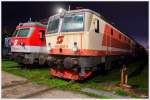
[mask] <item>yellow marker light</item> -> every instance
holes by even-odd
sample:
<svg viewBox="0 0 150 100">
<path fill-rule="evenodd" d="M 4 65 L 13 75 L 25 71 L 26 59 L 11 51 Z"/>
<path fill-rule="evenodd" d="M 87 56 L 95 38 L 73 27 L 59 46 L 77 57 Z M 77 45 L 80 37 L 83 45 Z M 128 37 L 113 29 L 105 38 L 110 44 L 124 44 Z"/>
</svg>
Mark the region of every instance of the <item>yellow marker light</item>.
<svg viewBox="0 0 150 100">
<path fill-rule="evenodd" d="M 74 42 L 74 45 L 72 49 L 74 52 L 77 52 L 78 50 L 77 42 Z"/>
<path fill-rule="evenodd" d="M 52 49 L 50 41 L 48 44 L 48 50 L 51 51 Z"/>
</svg>

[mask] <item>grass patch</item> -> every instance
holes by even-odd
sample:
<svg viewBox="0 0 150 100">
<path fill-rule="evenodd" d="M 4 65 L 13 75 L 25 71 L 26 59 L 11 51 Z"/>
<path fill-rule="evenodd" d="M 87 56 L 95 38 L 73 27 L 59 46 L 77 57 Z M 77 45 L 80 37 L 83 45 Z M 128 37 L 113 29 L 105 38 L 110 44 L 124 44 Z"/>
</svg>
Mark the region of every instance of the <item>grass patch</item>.
<svg viewBox="0 0 150 100">
<path fill-rule="evenodd" d="M 89 83 L 82 84 L 81 83 L 82 87 L 87 87 L 97 89 L 107 90 L 107 87 L 104 86 L 96 83 L 94 82 L 87 82 Z"/>
<path fill-rule="evenodd" d="M 127 95 L 125 91 L 122 89 L 118 87 L 112 89 L 113 93 L 115 93 L 122 96 L 126 96 Z"/>
<path fill-rule="evenodd" d="M 111 97 L 102 95 L 98 95 L 93 93 L 85 93 L 85 92 L 83 93 L 89 96 L 98 98 L 107 99 L 111 99 Z"/>
<path fill-rule="evenodd" d="M 80 91 L 81 89 L 81 87 L 79 83 L 76 83 L 66 86 L 66 88 L 72 90 L 76 91 Z"/>
</svg>

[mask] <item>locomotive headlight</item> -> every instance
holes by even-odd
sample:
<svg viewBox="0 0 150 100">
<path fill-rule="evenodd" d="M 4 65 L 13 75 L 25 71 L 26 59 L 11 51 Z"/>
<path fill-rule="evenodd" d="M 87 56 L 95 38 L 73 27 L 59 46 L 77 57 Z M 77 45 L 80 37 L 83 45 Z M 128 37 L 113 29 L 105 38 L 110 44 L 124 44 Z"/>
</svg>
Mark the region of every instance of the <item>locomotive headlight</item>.
<svg viewBox="0 0 150 100">
<path fill-rule="evenodd" d="M 58 11 L 58 13 L 62 13 L 63 9 L 61 8 L 59 8 Z"/>
<path fill-rule="evenodd" d="M 61 13 L 64 13 L 66 10 L 62 8 L 59 8 L 58 11 L 59 15 Z"/>
<path fill-rule="evenodd" d="M 79 51 L 78 50 L 77 42 L 74 42 L 74 44 L 72 50 L 75 52 Z"/>
<path fill-rule="evenodd" d="M 59 7 L 58 12 L 60 15 L 60 17 L 63 17 L 65 14 L 66 10 L 62 8 L 60 8 Z"/>
<path fill-rule="evenodd" d="M 48 50 L 51 51 L 52 49 L 50 41 L 48 44 Z"/>
</svg>

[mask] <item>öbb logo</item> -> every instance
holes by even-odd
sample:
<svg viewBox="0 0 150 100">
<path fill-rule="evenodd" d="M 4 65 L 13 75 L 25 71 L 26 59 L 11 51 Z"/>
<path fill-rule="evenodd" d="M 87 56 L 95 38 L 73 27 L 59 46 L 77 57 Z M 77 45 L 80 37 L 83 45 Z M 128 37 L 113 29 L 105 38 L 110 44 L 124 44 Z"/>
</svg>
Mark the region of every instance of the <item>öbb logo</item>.
<svg viewBox="0 0 150 100">
<path fill-rule="evenodd" d="M 58 36 L 57 38 L 57 42 L 55 43 L 60 44 L 64 41 L 63 40 L 64 36 Z"/>
</svg>

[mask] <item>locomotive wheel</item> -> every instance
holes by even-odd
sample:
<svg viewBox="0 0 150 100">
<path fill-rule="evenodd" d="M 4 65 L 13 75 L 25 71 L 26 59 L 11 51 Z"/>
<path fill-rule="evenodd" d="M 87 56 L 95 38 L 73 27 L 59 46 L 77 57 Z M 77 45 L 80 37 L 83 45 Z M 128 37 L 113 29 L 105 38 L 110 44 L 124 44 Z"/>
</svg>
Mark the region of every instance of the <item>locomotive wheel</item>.
<svg viewBox="0 0 150 100">
<path fill-rule="evenodd" d="M 39 64 L 42 65 L 45 63 L 46 59 L 44 58 L 47 58 L 42 55 L 40 55 L 39 58 Z"/>
<path fill-rule="evenodd" d="M 17 58 L 17 63 L 22 65 L 23 63 L 24 65 L 24 58 L 19 58 L 21 57 Z"/>
<path fill-rule="evenodd" d="M 55 66 L 54 65 L 55 59 L 53 59 L 53 58 L 48 56 L 46 60 L 46 65 L 47 63 L 49 67 Z"/>
<path fill-rule="evenodd" d="M 33 64 L 34 62 L 34 58 L 32 57 L 35 57 L 31 54 L 25 54 L 24 58 L 22 62 L 24 63 L 22 64 Z"/>
</svg>

